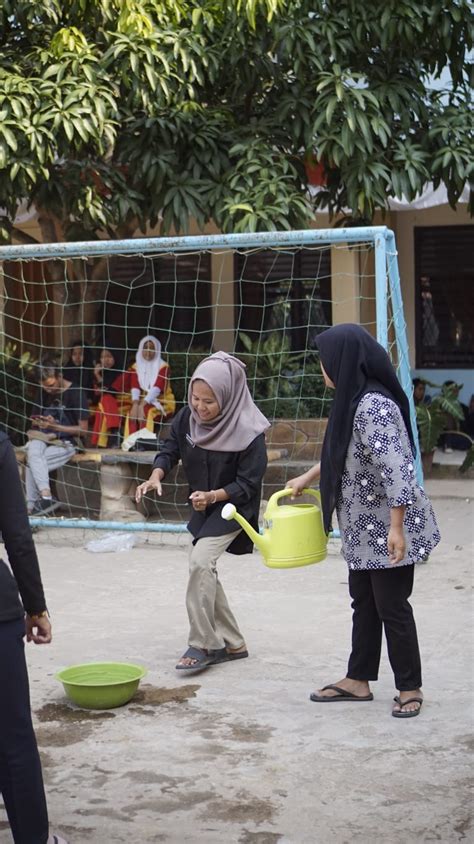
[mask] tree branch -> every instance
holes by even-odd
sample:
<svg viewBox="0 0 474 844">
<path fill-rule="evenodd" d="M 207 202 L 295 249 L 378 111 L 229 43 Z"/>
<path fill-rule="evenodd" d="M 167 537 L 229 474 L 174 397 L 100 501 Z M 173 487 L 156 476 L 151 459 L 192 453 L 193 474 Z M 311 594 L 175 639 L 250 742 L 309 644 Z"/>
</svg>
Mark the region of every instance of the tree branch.
<svg viewBox="0 0 474 844">
<path fill-rule="evenodd" d="M 117 230 L 117 239 L 127 239 L 132 238 L 139 225 L 138 217 L 134 216 L 130 219 L 129 219 L 118 225 Z"/>
<path fill-rule="evenodd" d="M 37 207 L 38 217 L 38 221 L 43 237 L 43 242 L 48 243 L 54 243 L 58 241 L 56 226 L 54 218 L 43 209 Z"/>
</svg>

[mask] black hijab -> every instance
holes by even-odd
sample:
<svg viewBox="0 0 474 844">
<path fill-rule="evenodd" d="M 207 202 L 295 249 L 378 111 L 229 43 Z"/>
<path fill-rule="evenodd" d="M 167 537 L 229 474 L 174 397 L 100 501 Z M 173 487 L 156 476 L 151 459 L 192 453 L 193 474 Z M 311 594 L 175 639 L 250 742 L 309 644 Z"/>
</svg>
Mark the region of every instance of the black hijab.
<svg viewBox="0 0 474 844">
<path fill-rule="evenodd" d="M 62 368 L 62 373 L 64 378 L 72 382 L 74 386 L 90 391 L 93 379 L 93 359 L 92 350 L 84 344 L 82 340 L 78 340 L 71 343 L 69 357 L 66 363 Z M 83 348 L 83 362 L 79 365 L 75 364 L 72 358 L 72 350 L 77 347 Z"/>
<path fill-rule="evenodd" d="M 363 327 L 355 324 L 340 324 L 318 334 L 316 343 L 325 372 L 335 384 L 334 396 L 322 448 L 320 485 L 324 526 L 327 533 L 330 528 L 331 518 L 337 501 L 349 443 L 352 435 L 355 412 L 362 397 L 369 392 L 378 392 L 394 401 L 400 409 L 414 453 L 414 439 L 410 419 L 410 412 L 408 399 L 398 380 L 395 370 L 386 351 Z"/>
<path fill-rule="evenodd" d="M 123 362 L 124 354 L 122 350 L 115 349 L 108 346 L 104 346 L 98 349 L 96 362 L 100 362 L 100 355 L 102 351 L 107 350 L 112 356 L 114 360 L 113 366 L 110 368 L 103 368 L 101 373 L 102 377 L 102 382 L 98 385 L 103 391 L 108 392 L 110 391 L 115 392 L 112 388 L 112 384 L 116 380 L 118 376 L 123 375 L 124 371 L 123 366 Z"/>
</svg>

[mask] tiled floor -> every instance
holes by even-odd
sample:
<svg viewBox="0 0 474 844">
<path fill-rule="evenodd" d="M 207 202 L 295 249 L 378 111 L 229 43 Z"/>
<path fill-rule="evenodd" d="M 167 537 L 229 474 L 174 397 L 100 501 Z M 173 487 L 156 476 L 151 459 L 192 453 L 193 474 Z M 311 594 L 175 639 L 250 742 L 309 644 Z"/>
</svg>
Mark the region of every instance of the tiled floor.
<svg viewBox="0 0 474 844">
<path fill-rule="evenodd" d="M 433 463 L 437 463 L 442 465 L 446 465 L 459 466 L 463 463 L 466 455 L 466 451 L 455 450 L 451 453 L 447 453 L 440 449 L 436 449 L 433 460 Z"/>
</svg>

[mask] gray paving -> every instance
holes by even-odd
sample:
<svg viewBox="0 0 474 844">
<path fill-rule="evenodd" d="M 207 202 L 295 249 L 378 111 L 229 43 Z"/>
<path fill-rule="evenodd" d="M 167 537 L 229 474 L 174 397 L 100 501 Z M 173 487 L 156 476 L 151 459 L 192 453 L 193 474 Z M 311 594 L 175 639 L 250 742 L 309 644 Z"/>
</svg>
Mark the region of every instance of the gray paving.
<svg viewBox="0 0 474 844">
<path fill-rule="evenodd" d="M 423 659 L 426 702 L 419 717 L 403 722 L 390 717 L 393 682 L 385 653 L 373 703 L 318 705 L 307 698 L 311 689 L 344 676 L 351 630 L 346 567 L 333 540 L 326 562 L 300 569 L 274 572 L 264 566 L 258 553 L 240 558 L 226 557 L 219 570 L 246 637 L 251 659 L 215 667 L 192 679 L 178 676 L 173 666 L 185 647 L 186 619 L 183 601 L 186 581 L 186 555 L 182 537 L 168 537 L 168 545 L 151 536 L 126 553 L 92 554 L 84 550 L 85 535 L 43 530 L 38 536 L 38 548 L 54 626 L 54 643 L 48 648 L 28 647 L 32 698 L 53 826 L 73 844 L 139 842 L 231 844 L 403 843 L 472 841 L 470 780 L 472 752 L 472 636 L 473 481 L 463 480 L 428 481 L 444 539 L 427 564 L 418 566 L 414 599 Z M 54 675 L 60 667 L 96 659 L 138 662 L 150 669 L 136 701 L 110 713 L 88 713 L 69 706 Z M 0 823 L 0 842 L 10 841 L 4 821 Z"/>
</svg>

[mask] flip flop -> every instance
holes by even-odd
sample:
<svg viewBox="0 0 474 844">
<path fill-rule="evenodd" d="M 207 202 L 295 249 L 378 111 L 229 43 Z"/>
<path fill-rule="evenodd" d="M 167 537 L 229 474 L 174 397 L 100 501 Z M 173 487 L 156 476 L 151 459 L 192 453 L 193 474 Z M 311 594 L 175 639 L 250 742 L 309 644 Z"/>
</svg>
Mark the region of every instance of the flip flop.
<svg viewBox="0 0 474 844">
<path fill-rule="evenodd" d="M 395 696 L 394 701 L 399 704 L 402 709 L 398 711 L 392 710 L 392 716 L 396 718 L 405 718 L 416 717 L 420 712 L 423 703 L 423 699 L 418 697 L 413 697 L 407 700 L 402 703 L 399 696 Z M 420 704 L 418 709 L 411 711 L 403 712 L 403 707 L 410 703 L 414 702 L 418 703 Z"/>
<path fill-rule="evenodd" d="M 244 650 L 236 652 L 230 652 L 225 647 L 211 652 L 214 656 L 213 663 L 211 664 L 217 664 L 230 661 L 246 658 L 249 656 L 248 650 Z"/>
<path fill-rule="evenodd" d="M 336 691 L 338 695 L 330 696 L 319 695 L 315 693 L 310 693 L 310 700 L 314 702 L 325 702 L 348 701 L 364 702 L 373 700 L 373 693 L 363 696 L 359 696 L 349 692 L 338 686 L 330 684 L 323 687 L 321 691 L 329 689 Z"/>
<path fill-rule="evenodd" d="M 213 651 L 208 652 L 202 649 L 195 648 L 190 646 L 180 659 L 188 658 L 196 660 L 196 663 L 189 665 L 183 665 L 179 663 L 175 666 L 176 670 L 182 670 L 191 673 L 196 673 L 203 670 L 214 663 Z"/>
</svg>

